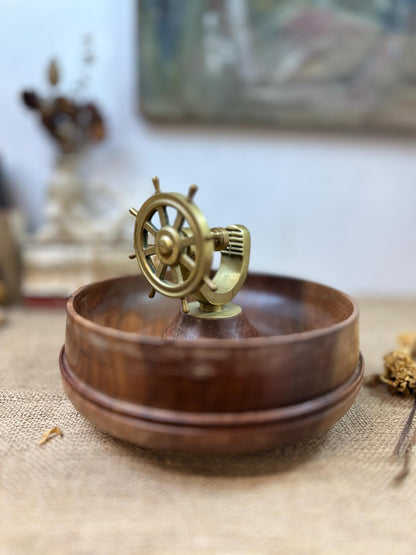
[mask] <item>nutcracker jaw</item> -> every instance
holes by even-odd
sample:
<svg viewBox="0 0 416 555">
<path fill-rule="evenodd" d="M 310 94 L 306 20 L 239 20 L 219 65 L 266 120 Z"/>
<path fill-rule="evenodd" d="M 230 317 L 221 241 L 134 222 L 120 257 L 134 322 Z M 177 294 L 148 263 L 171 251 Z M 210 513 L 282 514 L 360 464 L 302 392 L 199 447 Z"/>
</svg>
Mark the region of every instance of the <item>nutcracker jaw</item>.
<svg viewBox="0 0 416 555">
<path fill-rule="evenodd" d="M 221 259 L 219 267 L 215 275 L 212 280 L 216 287 L 214 290 L 205 284 L 190 298 L 200 302 L 200 317 L 203 317 L 203 313 L 210 313 L 215 312 L 218 317 L 227 317 L 231 314 L 229 305 L 243 285 L 247 277 L 250 253 L 250 234 L 247 228 L 241 225 L 232 225 L 225 228 L 229 237 L 229 241 L 226 247 L 221 250 Z"/>
</svg>

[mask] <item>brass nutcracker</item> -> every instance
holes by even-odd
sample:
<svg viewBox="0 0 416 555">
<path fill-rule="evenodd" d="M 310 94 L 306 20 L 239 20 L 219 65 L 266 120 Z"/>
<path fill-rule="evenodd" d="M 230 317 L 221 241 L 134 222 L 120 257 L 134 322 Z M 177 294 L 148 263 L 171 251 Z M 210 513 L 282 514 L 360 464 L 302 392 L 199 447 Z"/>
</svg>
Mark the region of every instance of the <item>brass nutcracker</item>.
<svg viewBox="0 0 416 555">
<path fill-rule="evenodd" d="M 196 184 L 190 187 L 187 196 L 177 193 L 166 193 L 161 191 L 158 177 L 153 177 L 155 192 L 138 210 L 131 208 L 130 213 L 135 217 L 134 240 L 135 253 L 130 258 L 136 258 L 142 273 L 152 286 L 149 297 L 154 297 L 156 291 L 168 297 L 181 299 L 183 312 L 203 318 L 218 318 L 235 316 L 241 312 L 241 308 L 231 302 L 242 286 L 247 276 L 250 251 L 250 233 L 243 225 L 230 225 L 226 227 L 209 228 L 204 216 L 194 202 L 194 197 L 197 190 Z M 218 270 L 212 276 L 213 251 L 221 252 L 221 260 Z M 195 301 L 188 305 L 188 300 Z"/>
</svg>

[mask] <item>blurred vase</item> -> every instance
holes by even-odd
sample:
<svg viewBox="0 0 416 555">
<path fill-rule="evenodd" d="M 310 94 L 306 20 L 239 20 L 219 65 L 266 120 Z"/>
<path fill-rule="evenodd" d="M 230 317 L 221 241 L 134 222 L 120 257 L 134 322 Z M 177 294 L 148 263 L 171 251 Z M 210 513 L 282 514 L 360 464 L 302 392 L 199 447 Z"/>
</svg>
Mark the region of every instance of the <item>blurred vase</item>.
<svg viewBox="0 0 416 555">
<path fill-rule="evenodd" d="M 87 215 L 85 212 L 85 202 L 83 185 L 79 176 L 81 155 L 77 153 L 66 154 L 60 153 L 57 157 L 48 188 L 45 211 L 45 224 L 38 235 L 38 239 L 43 241 L 60 242 L 70 242 L 79 239 L 79 234 L 74 223 L 79 223 L 87 220 Z"/>
<path fill-rule="evenodd" d="M 116 243 L 123 240 L 123 228 L 127 219 L 127 211 L 121 199 L 117 199 L 113 192 L 112 187 L 103 185 L 93 193 L 93 186 L 81 178 L 81 166 L 85 152 L 65 154 L 61 152 L 57 158 L 48 189 L 45 212 L 46 222 L 36 237 L 37 241 L 52 243 L 75 243 L 90 244 L 99 242 Z M 100 215 L 93 211 L 88 201 L 88 195 L 110 197 L 114 206 L 119 209 L 113 215 L 104 214 Z"/>
</svg>

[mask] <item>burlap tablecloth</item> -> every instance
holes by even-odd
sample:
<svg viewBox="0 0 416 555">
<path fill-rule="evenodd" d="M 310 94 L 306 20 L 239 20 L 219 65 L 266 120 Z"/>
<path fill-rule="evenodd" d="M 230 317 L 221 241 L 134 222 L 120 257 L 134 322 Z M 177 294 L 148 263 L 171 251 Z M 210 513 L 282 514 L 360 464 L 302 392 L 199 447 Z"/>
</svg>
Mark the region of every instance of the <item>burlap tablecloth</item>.
<svg viewBox="0 0 416 555">
<path fill-rule="evenodd" d="M 399 487 L 392 482 L 399 465 L 388 459 L 411 406 L 411 401 L 390 397 L 383 388 L 363 388 L 353 408 L 331 430 L 317 438 L 302 444 L 260 455 L 229 458 L 215 456 L 200 458 L 153 452 L 127 444 L 97 430 L 76 412 L 64 394 L 60 381 L 57 357 L 64 338 L 64 311 L 26 310 L 11 311 L 8 324 L 0 328 L 0 554 L 124 554 L 128 553 L 159 554 L 312 554 L 319 553 L 412 554 L 416 552 L 416 455 L 412 463 L 411 473 Z M 416 302 L 363 301 L 361 305 L 361 342 L 368 373 L 380 372 L 382 355 L 393 347 L 398 332 L 416 328 Z M 37 443 L 44 431 L 58 425 L 64 433 L 40 448 Z"/>
</svg>

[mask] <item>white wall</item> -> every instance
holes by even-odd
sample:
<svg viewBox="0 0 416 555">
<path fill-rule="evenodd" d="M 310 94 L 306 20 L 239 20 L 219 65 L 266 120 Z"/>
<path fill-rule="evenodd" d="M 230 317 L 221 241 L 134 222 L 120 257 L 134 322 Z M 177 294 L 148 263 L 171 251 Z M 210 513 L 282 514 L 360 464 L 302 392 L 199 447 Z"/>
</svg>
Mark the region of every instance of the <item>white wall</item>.
<svg viewBox="0 0 416 555">
<path fill-rule="evenodd" d="M 158 174 L 165 189 L 186 192 L 189 185 L 195 182 L 201 187 L 196 199 L 211 226 L 244 223 L 253 233 L 251 269 L 304 276 L 328 283 L 354 294 L 416 295 L 416 141 L 408 139 L 282 133 L 260 129 L 169 126 L 155 126 L 146 122 L 138 113 L 136 42 L 136 2 L 132 0 L 0 0 L 0 149 L 7 170 L 14 183 L 16 196 L 24 208 L 32 227 L 40 226 L 46 185 L 54 157 L 54 147 L 41 130 L 34 113 L 28 112 L 18 100 L 19 91 L 28 86 L 46 91 L 44 72 L 47 59 L 55 55 L 63 66 L 66 91 L 72 87 L 78 75 L 82 35 L 93 34 L 98 60 L 92 71 L 91 96 L 99 101 L 108 118 L 111 138 L 92 152 L 88 169 L 91 179 L 111 181 L 138 206 L 152 191 L 150 176 Z"/>
</svg>

